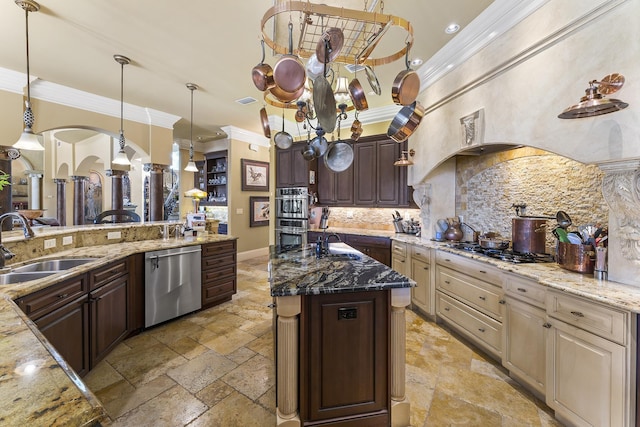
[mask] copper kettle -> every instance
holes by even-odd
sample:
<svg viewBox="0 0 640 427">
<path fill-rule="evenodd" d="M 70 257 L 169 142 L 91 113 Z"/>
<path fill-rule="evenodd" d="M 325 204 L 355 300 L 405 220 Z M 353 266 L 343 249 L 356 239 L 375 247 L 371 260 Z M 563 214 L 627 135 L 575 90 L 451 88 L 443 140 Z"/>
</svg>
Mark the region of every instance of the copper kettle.
<svg viewBox="0 0 640 427">
<path fill-rule="evenodd" d="M 461 228 L 461 224 L 459 218 L 447 218 L 447 222 L 448 226 L 444 233 L 444 237 L 446 240 L 457 241 L 462 240 L 464 234 Z"/>
</svg>

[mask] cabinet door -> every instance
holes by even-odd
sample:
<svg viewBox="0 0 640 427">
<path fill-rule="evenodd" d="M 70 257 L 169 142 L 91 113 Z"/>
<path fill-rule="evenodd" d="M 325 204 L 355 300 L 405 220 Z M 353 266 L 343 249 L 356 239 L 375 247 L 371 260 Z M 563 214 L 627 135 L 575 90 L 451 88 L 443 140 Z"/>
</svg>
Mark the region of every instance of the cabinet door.
<svg viewBox="0 0 640 427">
<path fill-rule="evenodd" d="M 621 426 L 630 425 L 629 405 L 627 401 L 629 393 L 624 393 L 628 382 L 624 347 L 558 320 L 551 319 L 552 328 L 549 330 L 547 360 L 547 386 L 546 403 L 556 411 L 556 416 L 572 424 L 582 426 Z"/>
<path fill-rule="evenodd" d="M 403 204 L 400 197 L 401 189 L 406 193 L 406 167 L 402 167 L 394 166 L 394 162 L 400 157 L 401 145 L 391 140 L 379 141 L 377 145 L 377 167 L 376 184 L 377 182 L 376 203 L 379 206 L 398 206 Z"/>
<path fill-rule="evenodd" d="M 420 259 L 412 258 L 410 264 L 410 276 L 416 283 L 416 287 L 412 288 L 412 303 L 428 314 L 433 314 L 432 301 L 431 295 L 432 291 L 430 264 Z"/>
<path fill-rule="evenodd" d="M 391 268 L 401 274 L 408 276 L 407 265 L 406 258 L 402 256 L 394 254 L 393 253 L 392 259 L 392 263 Z"/>
<path fill-rule="evenodd" d="M 91 314 L 91 366 L 94 366 L 119 343 L 127 336 L 130 330 L 129 321 L 129 276 L 126 274 L 115 279 L 90 293 L 89 297 Z"/>
<path fill-rule="evenodd" d="M 74 370 L 78 375 L 82 376 L 89 372 L 90 367 L 89 354 L 89 328 L 88 305 L 87 295 L 84 295 L 79 298 L 33 321 L 40 331 Z"/>
<path fill-rule="evenodd" d="M 377 171 L 376 167 L 377 159 L 377 142 L 369 142 L 367 143 L 359 143 L 354 146 L 354 182 L 355 190 L 354 194 L 355 198 L 354 202 L 357 205 L 371 206 L 377 204 Z"/>
<path fill-rule="evenodd" d="M 282 149 L 276 148 L 276 187 L 279 188 L 289 187 L 292 175 L 292 171 L 294 166 L 291 161 L 291 151 L 288 149 Z"/>
<path fill-rule="evenodd" d="M 320 205 L 335 205 L 337 201 L 336 192 L 336 179 L 337 175 L 330 171 L 326 166 L 323 161 L 318 161 L 317 183 L 318 201 Z"/>
<path fill-rule="evenodd" d="M 309 161 L 305 160 L 301 153 L 302 148 L 300 144 L 294 144 L 290 150 L 290 161 L 293 166 L 290 183 L 292 187 L 307 187 L 309 184 Z"/>
<path fill-rule="evenodd" d="M 546 314 L 544 310 L 509 297 L 506 300 L 505 318 L 503 323 L 504 343 L 503 359 L 502 364 L 520 380 L 526 383 L 540 396 L 544 396 L 546 380 L 546 352 L 547 328 L 545 328 Z"/>
<path fill-rule="evenodd" d="M 346 234 L 344 242 L 365 254 L 391 268 L 391 242 L 389 238 Z"/>
<path fill-rule="evenodd" d="M 361 416 L 369 414 L 388 414 L 390 396 L 388 391 L 389 371 L 389 291 L 374 291 L 355 293 L 315 295 L 305 299 L 302 318 L 305 336 L 301 359 L 301 414 L 304 421 L 328 420 L 340 418 L 344 421 L 351 416 Z"/>
</svg>

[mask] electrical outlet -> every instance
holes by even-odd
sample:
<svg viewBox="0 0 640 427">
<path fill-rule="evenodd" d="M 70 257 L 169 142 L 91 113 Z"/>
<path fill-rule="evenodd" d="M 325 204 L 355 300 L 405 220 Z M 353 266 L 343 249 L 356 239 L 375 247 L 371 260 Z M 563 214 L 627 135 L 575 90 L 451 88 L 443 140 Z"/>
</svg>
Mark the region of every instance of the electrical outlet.
<svg viewBox="0 0 640 427">
<path fill-rule="evenodd" d="M 121 237 L 121 232 L 119 231 L 115 231 L 113 232 L 108 232 L 107 237 L 109 240 L 112 239 L 120 239 Z"/>
<path fill-rule="evenodd" d="M 243 208 L 237 208 L 236 210 L 236 214 L 240 215 L 243 214 Z"/>
<path fill-rule="evenodd" d="M 346 213 L 347 220 L 348 219 L 353 219 L 353 216 L 354 214 L 352 210 L 348 210 Z"/>
<path fill-rule="evenodd" d="M 44 240 L 44 249 L 56 248 L 56 240 L 55 238 L 53 239 L 48 239 Z"/>
<path fill-rule="evenodd" d="M 71 236 L 63 236 L 62 241 L 62 245 L 68 245 L 73 243 L 73 237 Z"/>
</svg>

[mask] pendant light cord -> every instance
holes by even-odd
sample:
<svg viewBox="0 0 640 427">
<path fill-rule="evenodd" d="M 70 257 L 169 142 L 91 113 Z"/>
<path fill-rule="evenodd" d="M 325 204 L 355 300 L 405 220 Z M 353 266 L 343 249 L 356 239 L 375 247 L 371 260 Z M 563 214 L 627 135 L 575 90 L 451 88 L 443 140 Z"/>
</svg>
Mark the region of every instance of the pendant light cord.
<svg viewBox="0 0 640 427">
<path fill-rule="evenodd" d="M 26 59 L 27 81 L 27 101 L 30 105 L 30 80 L 29 47 L 29 28 L 28 21 L 29 23 L 28 16 L 29 12 L 28 8 L 25 8 L 26 32 Z"/>
<path fill-rule="evenodd" d="M 194 88 L 190 88 L 191 95 L 190 124 L 190 161 L 193 161 L 193 96 Z"/>
<path fill-rule="evenodd" d="M 124 62 L 121 62 L 121 106 L 120 110 L 121 110 L 120 120 L 121 124 L 120 129 L 120 133 L 123 134 L 123 80 L 123 76 Z"/>
</svg>

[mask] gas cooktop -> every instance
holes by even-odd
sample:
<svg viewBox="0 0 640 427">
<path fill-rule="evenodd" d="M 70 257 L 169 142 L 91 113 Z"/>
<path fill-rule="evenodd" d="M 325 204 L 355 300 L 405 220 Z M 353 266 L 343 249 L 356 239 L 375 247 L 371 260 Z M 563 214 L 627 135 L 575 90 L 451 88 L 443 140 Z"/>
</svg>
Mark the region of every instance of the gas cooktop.
<svg viewBox="0 0 640 427">
<path fill-rule="evenodd" d="M 456 249 L 478 254 L 512 263 L 541 263 L 556 262 L 550 254 L 538 253 L 524 253 L 516 252 L 510 249 L 494 249 L 482 248 L 479 244 L 471 242 L 461 242 L 457 243 L 450 243 L 446 246 Z"/>
</svg>

